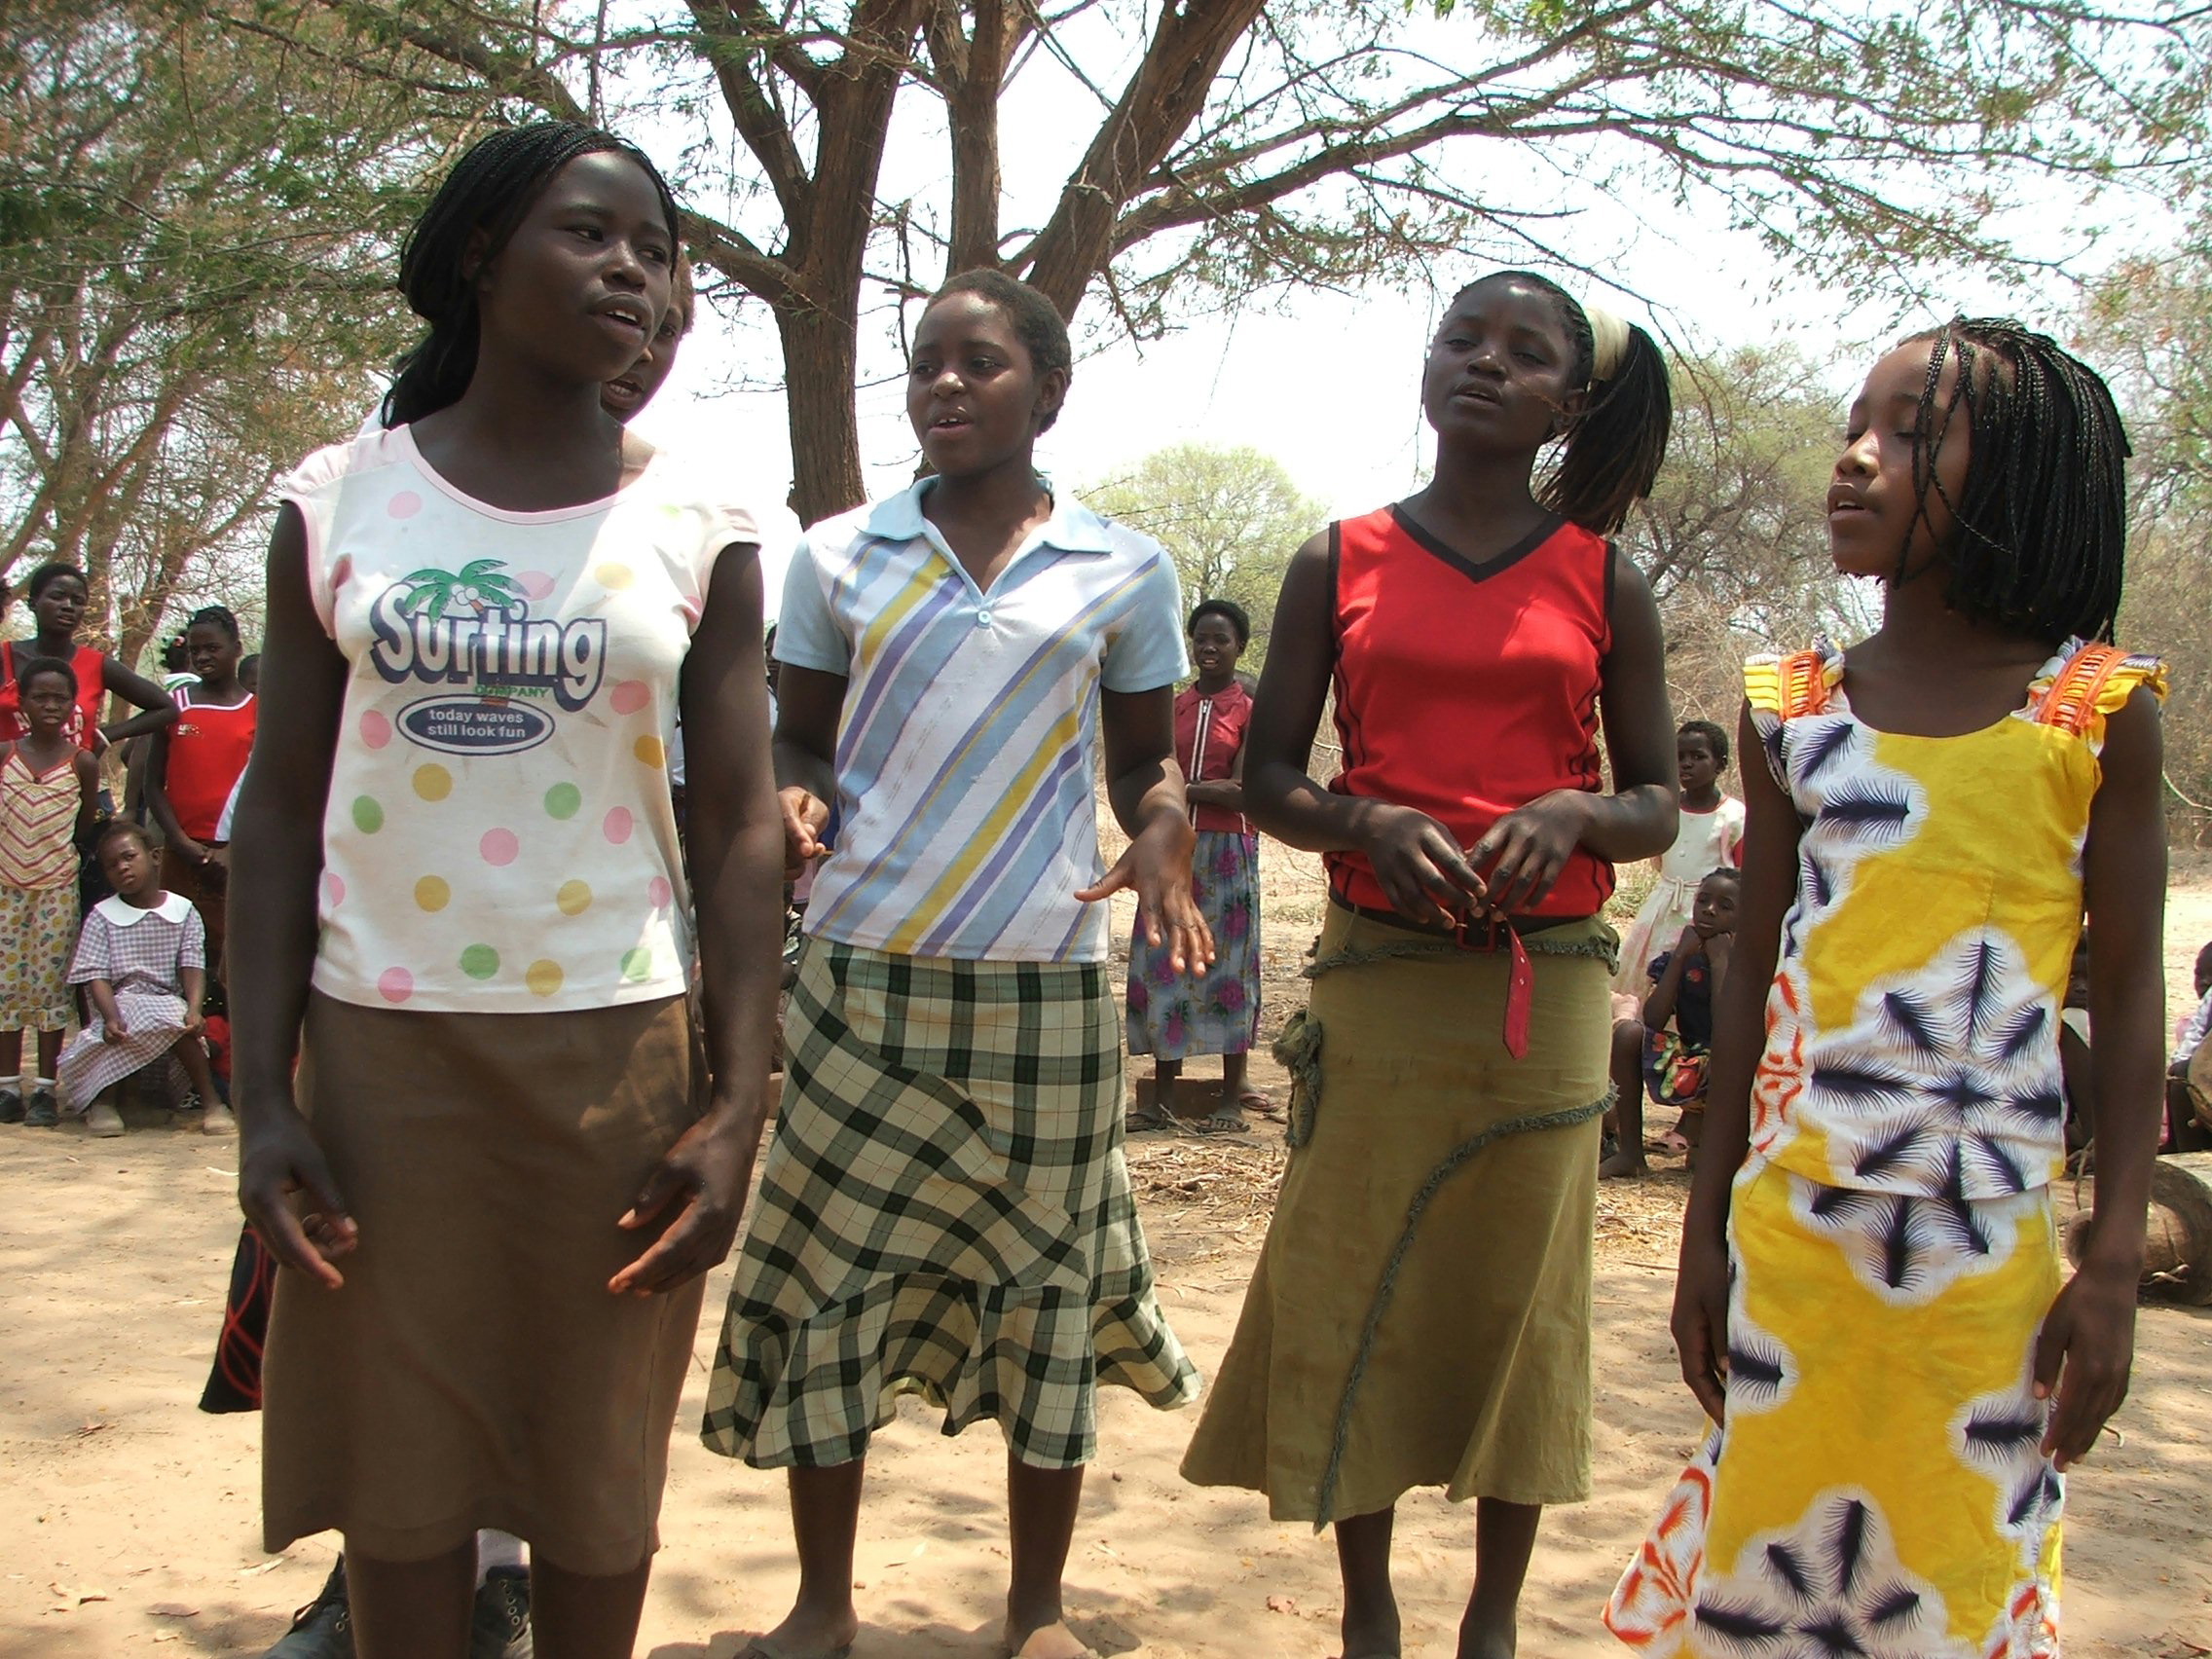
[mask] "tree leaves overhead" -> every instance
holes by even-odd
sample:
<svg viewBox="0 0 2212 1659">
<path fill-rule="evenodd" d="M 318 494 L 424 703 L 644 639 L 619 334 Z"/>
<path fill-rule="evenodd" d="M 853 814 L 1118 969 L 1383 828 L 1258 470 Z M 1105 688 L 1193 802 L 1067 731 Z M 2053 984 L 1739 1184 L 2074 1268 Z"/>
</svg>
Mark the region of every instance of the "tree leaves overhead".
<svg viewBox="0 0 2212 1659">
<path fill-rule="evenodd" d="M 1326 525 L 1326 509 L 1302 495 L 1281 463 L 1252 448 L 1179 444 L 1148 455 L 1126 477 L 1105 480 L 1084 493 L 1088 503 L 1162 543 L 1175 560 L 1187 609 L 1204 598 L 1229 599 L 1244 607 L 1251 619 L 1254 633 L 1238 668 L 1255 674 L 1263 665 L 1276 594 L 1291 556 L 1304 541 Z"/>
<path fill-rule="evenodd" d="M 83 563 L 93 594 L 91 625 L 135 658 L 180 585 L 200 593 L 223 586 L 223 561 L 247 570 L 274 476 L 315 445 L 353 429 L 375 394 L 372 375 L 412 334 L 391 283 L 396 240 L 461 121 L 488 101 L 477 90 L 443 98 L 378 78 L 325 72 L 338 32 L 323 23 L 295 39 L 215 26 L 198 4 L 17 1 L 0 23 L 0 571 L 51 557 Z"/>
<path fill-rule="evenodd" d="M 1668 458 L 1649 498 L 1634 510 L 1618 540 L 1649 577 L 1660 605 L 1667 642 L 1666 672 L 1677 716 L 1716 719 L 1732 729 L 1742 695 L 1741 660 L 1751 652 L 1803 648 L 1819 633 L 1854 638 L 1875 620 L 1873 592 L 1834 575 L 1823 518 L 1825 491 L 1840 441 L 1842 399 L 1819 365 L 1791 348 L 1747 348 L 1711 359 L 1677 360 L 1674 370 L 1675 416 Z"/>
<path fill-rule="evenodd" d="M 2083 311 L 2082 350 L 2110 375 L 2133 446 L 2126 598 L 2119 621 L 2119 637 L 2129 648 L 2162 654 L 2175 668 L 2163 723 L 2168 786 L 2176 828 L 2202 846 L 2212 842 L 2212 218 L 2203 218 L 2168 259 L 2129 263 L 2094 288 Z"/>
<path fill-rule="evenodd" d="M 1499 255 L 1605 271 L 1618 250 L 1591 242 L 1577 211 L 1610 199 L 1664 226 L 1704 198 L 1788 263 L 1830 280 L 1906 288 L 1948 263 L 2014 260 L 2000 212 L 2026 193 L 2121 187 L 2169 203 L 2199 187 L 2212 16 L 2190 0 L 2130 0 L 2114 10 L 2010 0 L 1934 0 L 1910 10 L 1822 0 L 1616 0 L 1591 8 L 1535 0 L 1408 6 L 1405 0 L 1067 0 L 1051 8 L 994 0 L 684 0 L 499 8 L 474 0 L 224 0 L 263 29 L 335 19 L 352 34 L 349 65 L 426 57 L 517 109 L 584 114 L 605 90 L 628 118 L 680 127 L 693 253 L 730 288 L 767 303 L 780 336 L 790 398 L 796 507 L 809 520 L 857 500 L 862 483 L 852 396 L 864 320 L 886 296 L 893 312 L 961 268 L 993 263 L 1034 281 L 1097 334 L 1149 337 L 1203 314 L 1303 287 L 1402 282 Z M 1065 163 L 1050 189 L 1008 192 L 1000 119 L 1010 90 L 1031 115 L 1017 141 Z"/>
</svg>

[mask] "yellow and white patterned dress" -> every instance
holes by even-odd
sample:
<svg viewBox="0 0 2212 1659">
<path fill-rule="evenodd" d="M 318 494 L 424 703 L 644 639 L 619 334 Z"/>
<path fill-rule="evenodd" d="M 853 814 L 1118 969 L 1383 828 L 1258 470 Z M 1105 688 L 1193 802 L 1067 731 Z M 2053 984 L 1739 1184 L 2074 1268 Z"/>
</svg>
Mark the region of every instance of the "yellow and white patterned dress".
<svg viewBox="0 0 2212 1659">
<path fill-rule="evenodd" d="M 2164 695 L 2158 660 L 2071 641 L 2033 680 L 2025 706 L 1984 730 L 1943 739 L 1883 733 L 1855 719 L 1842 688 L 1843 657 L 1831 647 L 1746 664 L 1747 698 L 1770 766 L 1802 816 L 1797 897 L 1786 917 L 1751 1103 L 1751 1153 L 1732 1186 L 1727 1415 L 1685 1472 L 1604 1611 L 1614 1635 L 1651 1655 L 1778 1659 L 1855 1652 L 1931 1659 L 2045 1659 L 2057 1653 L 2060 1478 L 2040 1452 L 2046 1408 L 2032 1395 L 2033 1344 L 2061 1280 L 2048 1185 L 2065 1160 L 2057 1019 L 2083 905 L 2082 862 L 2106 719 L 2141 685 Z"/>
</svg>

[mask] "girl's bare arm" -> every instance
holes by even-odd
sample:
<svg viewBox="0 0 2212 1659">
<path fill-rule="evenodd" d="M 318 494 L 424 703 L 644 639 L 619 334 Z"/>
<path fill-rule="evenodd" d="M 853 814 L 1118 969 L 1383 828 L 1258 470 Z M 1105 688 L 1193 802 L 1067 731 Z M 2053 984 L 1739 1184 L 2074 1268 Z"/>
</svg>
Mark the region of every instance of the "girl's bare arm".
<svg viewBox="0 0 2212 1659">
<path fill-rule="evenodd" d="M 2086 1254 L 2045 1320 L 2035 1358 L 2036 1392 L 2057 1397 L 2043 1445 L 2062 1468 L 2086 1455 L 2127 1392 L 2152 1175 L 2164 1104 L 2161 943 L 2167 849 L 2160 801 L 2162 748 L 2157 705 L 2151 691 L 2140 689 L 2109 719 L 2084 855 L 2089 949 L 2089 1009 L 2095 1045 L 2091 1076 L 2096 1171 L 2093 1218 Z"/>
<path fill-rule="evenodd" d="M 335 1289 L 343 1280 L 330 1259 L 351 1249 L 356 1229 L 294 1096 L 292 1071 L 316 946 L 316 890 L 323 866 L 322 825 L 337 747 L 348 664 L 315 616 L 308 588 L 306 530 L 296 505 L 280 506 L 268 560 L 265 673 L 283 693 L 264 703 L 237 812 L 235 872 L 228 909 L 235 1099 L 240 1133 L 240 1198 L 243 1211 L 279 1261 Z M 303 1189 L 327 1221 L 321 1247 L 310 1241 L 288 1198 Z"/>
</svg>

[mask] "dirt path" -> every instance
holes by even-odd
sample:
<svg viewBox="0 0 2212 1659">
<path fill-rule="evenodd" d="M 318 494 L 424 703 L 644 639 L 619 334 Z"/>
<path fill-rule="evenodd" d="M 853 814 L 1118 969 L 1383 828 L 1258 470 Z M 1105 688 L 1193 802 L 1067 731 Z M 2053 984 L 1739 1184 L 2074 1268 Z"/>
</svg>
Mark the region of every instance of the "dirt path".
<svg viewBox="0 0 2212 1659">
<path fill-rule="evenodd" d="M 314 1539 L 273 1561 L 257 1549 L 258 1419 L 197 1413 L 236 1230 L 234 1146 L 149 1126 L 122 1141 L 91 1142 L 79 1132 L 0 1128 L 0 1647 L 12 1659 L 150 1653 L 255 1655 L 321 1584 L 334 1545 Z M 1303 1528 L 1269 1524 L 1255 1498 L 1183 1487 L 1174 1470 L 1196 1416 L 1161 1416 L 1111 1390 L 1069 1578 L 1077 1627 L 1103 1652 L 1175 1658 L 1333 1654 L 1333 1552 Z M 2072 1659 L 2212 1652 L 2212 1311 L 2147 1308 L 2141 1318 L 2135 1389 L 2106 1445 L 2070 1487 L 2065 1617 Z M 1680 1174 L 1605 1187 L 1599 1225 L 1597 1494 L 1548 1519 L 1526 1605 L 1525 1655 L 1620 1652 L 1598 1631 L 1594 1612 L 1693 1442 L 1697 1413 L 1677 1381 L 1665 1328 Z M 985 1429 L 949 1442 L 913 1410 L 876 1448 L 856 1577 L 866 1628 L 854 1659 L 989 1655 L 1005 1570 L 999 1440 Z M 787 1605 L 795 1582 L 780 1482 L 710 1456 L 694 1438 L 726 1270 L 717 1274 L 678 1433 L 659 1561 L 639 1651 L 657 1659 L 726 1659 Z M 1201 1369 L 1210 1372 L 1229 1341 L 1281 1155 L 1272 1140 L 1142 1136 L 1131 1153 L 1167 1310 Z M 1471 1517 L 1421 1494 L 1400 1512 L 1400 1576 L 1411 1654 L 1445 1654 L 1469 1567 Z M 2212 927 L 2212 887 L 2198 879 L 2174 896 L 2168 965 L 2182 975 Z M 1271 910 L 1270 990 L 1291 986 L 1311 920 Z"/>
</svg>

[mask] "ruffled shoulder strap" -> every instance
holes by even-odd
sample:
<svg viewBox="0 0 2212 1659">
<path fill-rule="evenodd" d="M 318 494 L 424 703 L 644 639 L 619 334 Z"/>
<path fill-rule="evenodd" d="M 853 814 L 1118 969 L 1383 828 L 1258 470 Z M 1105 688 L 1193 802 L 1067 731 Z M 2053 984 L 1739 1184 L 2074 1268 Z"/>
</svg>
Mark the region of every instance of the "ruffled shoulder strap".
<svg viewBox="0 0 2212 1659">
<path fill-rule="evenodd" d="M 1771 774 L 1786 793 L 1790 789 L 1785 756 L 1784 729 L 1789 719 L 1825 711 L 1842 677 L 1843 654 L 1825 640 L 1808 648 L 1790 653 L 1753 655 L 1745 661 L 1743 672 L 1747 704 Z"/>
<path fill-rule="evenodd" d="M 2130 653 L 2107 644 L 2086 644 L 2077 639 L 2069 641 L 2031 683 L 2026 713 L 2033 722 L 2067 731 L 2101 749 L 2106 717 L 2122 707 L 2138 687 L 2148 687 L 2161 702 L 2167 693 L 2167 674 L 2163 660 L 2148 654 Z"/>
<path fill-rule="evenodd" d="M 1748 658 L 1743 669 L 1747 702 L 1754 712 L 1782 720 L 1825 711 L 1842 672 L 1842 654 L 1824 642 L 1812 647 L 1790 653 L 1758 655 Z"/>
</svg>

